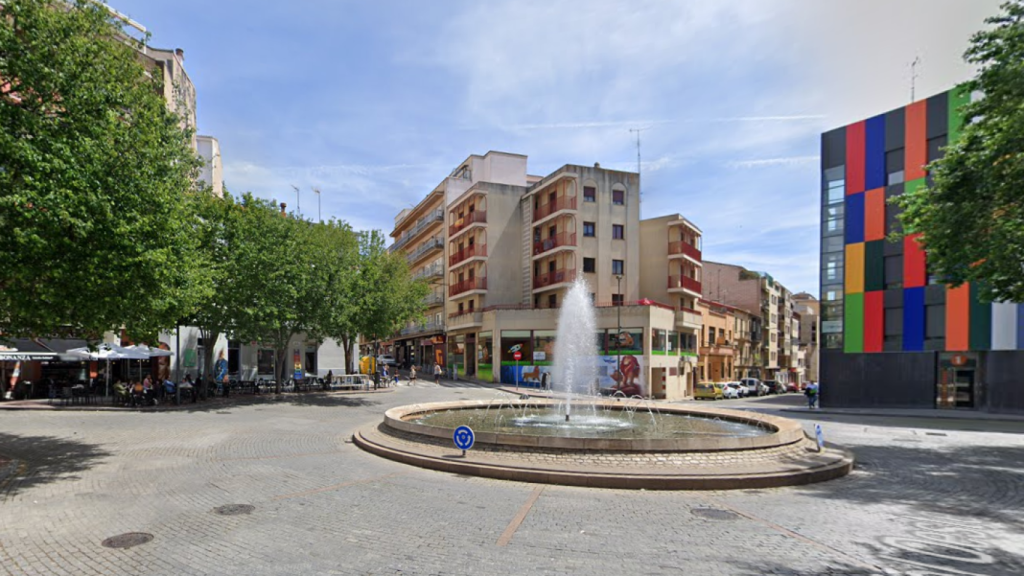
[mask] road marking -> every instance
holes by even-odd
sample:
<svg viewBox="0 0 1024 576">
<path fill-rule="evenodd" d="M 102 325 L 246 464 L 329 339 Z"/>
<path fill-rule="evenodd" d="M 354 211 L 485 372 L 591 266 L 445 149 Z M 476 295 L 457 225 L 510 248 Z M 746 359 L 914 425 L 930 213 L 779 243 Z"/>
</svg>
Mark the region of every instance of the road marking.
<svg viewBox="0 0 1024 576">
<path fill-rule="evenodd" d="M 881 571 L 881 567 L 868 563 L 853 555 L 842 550 L 822 543 L 807 537 L 775 523 L 738 509 L 722 502 L 713 501 L 712 505 L 722 507 L 750 520 L 761 523 L 785 535 L 825 551 L 841 555 L 853 563 L 863 568 L 873 571 Z"/>
<path fill-rule="evenodd" d="M 307 496 L 340 489 L 350 486 L 375 482 L 389 478 L 408 474 L 410 472 L 404 472 L 400 473 L 396 473 L 370 478 L 352 481 L 314 489 L 272 497 L 270 501 L 277 501 L 287 499 Z"/>
<path fill-rule="evenodd" d="M 506 546 L 511 540 L 518 528 L 524 520 L 537 500 L 543 492 L 546 487 L 542 486 L 534 489 L 527 501 L 520 509 L 517 514 L 512 520 L 498 539 L 495 545 L 502 547 Z"/>
</svg>

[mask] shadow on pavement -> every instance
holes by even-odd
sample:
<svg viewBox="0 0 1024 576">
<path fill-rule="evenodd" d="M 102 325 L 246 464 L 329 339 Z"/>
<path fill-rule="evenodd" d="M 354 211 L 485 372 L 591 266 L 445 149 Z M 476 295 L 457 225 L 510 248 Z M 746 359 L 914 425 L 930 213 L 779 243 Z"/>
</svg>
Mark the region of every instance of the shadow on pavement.
<svg viewBox="0 0 1024 576">
<path fill-rule="evenodd" d="M 965 523 L 988 525 L 998 524 L 1008 531 L 1024 533 L 1024 517 L 1019 512 L 1024 505 L 1024 446 L 959 445 L 955 447 L 925 448 L 915 443 L 920 441 L 909 437 L 894 438 L 893 443 L 905 442 L 909 445 L 870 446 L 846 445 L 856 456 L 855 473 L 842 479 L 800 488 L 806 494 L 823 499 L 840 500 L 859 504 L 904 506 L 911 509 L 911 513 L 932 514 L 963 519 Z"/>
<path fill-rule="evenodd" d="M 0 501 L 37 486 L 59 481 L 79 479 L 81 473 L 97 464 L 110 453 L 94 445 L 78 440 L 45 436 L 23 436 L 0 433 L 0 453 L 5 457 L 13 458 L 17 467 L 5 477 L 0 477 Z"/>
</svg>

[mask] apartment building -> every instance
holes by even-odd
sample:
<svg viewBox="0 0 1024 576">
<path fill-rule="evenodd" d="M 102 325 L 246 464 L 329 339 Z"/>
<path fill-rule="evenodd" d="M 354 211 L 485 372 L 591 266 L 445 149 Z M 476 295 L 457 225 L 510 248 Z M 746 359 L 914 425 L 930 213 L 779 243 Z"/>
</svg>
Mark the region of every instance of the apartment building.
<svg viewBox="0 0 1024 576">
<path fill-rule="evenodd" d="M 929 268 L 926 253 L 913 234 L 892 243 L 890 234 L 899 231 L 899 209 L 888 200 L 927 184 L 927 164 L 942 157 L 947 146 L 957 142 L 964 120 L 960 107 L 974 96 L 961 86 L 821 134 L 821 196 L 822 206 L 821 307 L 823 347 L 820 357 L 823 406 L 862 407 L 876 406 L 1024 412 L 1024 390 L 1020 376 L 1024 369 L 1024 305 L 1006 302 L 987 303 L 980 299 L 977 285 L 966 283 L 957 287 L 945 285 Z"/>
<path fill-rule="evenodd" d="M 818 339 L 820 331 L 820 302 L 806 291 L 793 295 L 795 313 L 799 314 L 799 334 L 798 341 L 804 356 L 804 369 L 802 382 L 819 381 L 818 360 Z"/>
<path fill-rule="evenodd" d="M 733 380 L 736 353 L 734 336 L 735 320 L 732 308 L 718 303 L 701 299 L 697 305 L 702 318 L 703 328 L 701 333 L 698 362 L 698 376 L 700 381 L 711 382 L 724 382 Z"/>
<path fill-rule="evenodd" d="M 435 227 L 443 240 L 439 260 L 425 254 L 414 266 L 413 275 L 441 273 L 435 296 L 444 300 L 443 317 L 437 318 L 439 308 L 430 308 L 428 321 L 444 321 L 429 332 L 430 342 L 444 341 L 443 349 L 435 344 L 431 356 L 425 349 L 427 332 L 397 335 L 394 350 L 402 364 L 419 363 L 429 357 L 458 370 L 459 375 L 489 381 L 535 386 L 552 370 L 558 311 L 569 287 L 578 277 L 586 280 L 598 313 L 596 342 L 599 386 L 639 391 L 646 396 L 681 398 L 692 394 L 700 317 L 695 307 L 700 294 L 700 230 L 679 215 L 639 221 L 639 175 L 595 166 L 566 165 L 545 176 L 529 175 L 525 155 L 493 151 L 468 157 L 414 211 L 398 216 L 392 249 L 412 250 L 433 238 L 435 224 L 412 235 L 408 224 L 441 206 L 443 223 Z M 641 252 L 658 262 L 654 268 L 641 270 Z M 671 277 L 685 275 L 699 283 L 685 285 Z M 517 345 L 523 359 L 515 362 L 510 350 Z M 650 236 L 650 245 L 641 250 L 642 237 Z M 417 354 L 403 350 L 424 346 Z M 646 293 L 640 286 L 657 287 Z"/>
</svg>

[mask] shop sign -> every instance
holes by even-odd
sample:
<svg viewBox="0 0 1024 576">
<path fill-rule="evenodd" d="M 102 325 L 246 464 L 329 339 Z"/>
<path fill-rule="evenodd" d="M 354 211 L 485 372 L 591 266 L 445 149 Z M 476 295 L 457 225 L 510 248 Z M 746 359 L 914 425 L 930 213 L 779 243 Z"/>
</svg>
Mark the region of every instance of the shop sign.
<svg viewBox="0 0 1024 576">
<path fill-rule="evenodd" d="M 534 351 L 533 354 L 533 360 L 536 361 L 545 361 L 546 359 L 546 352 L 544 351 Z"/>
<path fill-rule="evenodd" d="M 444 344 L 445 342 L 445 336 L 441 335 L 438 335 L 433 337 L 433 344 Z"/>
</svg>

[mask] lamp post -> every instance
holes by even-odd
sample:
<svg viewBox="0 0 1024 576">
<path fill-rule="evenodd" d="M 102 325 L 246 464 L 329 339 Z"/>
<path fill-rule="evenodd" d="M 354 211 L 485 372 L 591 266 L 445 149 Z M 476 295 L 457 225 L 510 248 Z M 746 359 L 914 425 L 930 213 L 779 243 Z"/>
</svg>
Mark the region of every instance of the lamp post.
<svg viewBox="0 0 1024 576">
<path fill-rule="evenodd" d="M 621 309 L 623 302 L 623 296 L 621 292 L 621 281 L 623 277 L 621 274 L 616 275 L 617 285 L 617 293 L 619 297 L 619 300 L 617 304 L 617 321 L 616 344 L 617 368 L 620 378 L 624 380 L 624 376 L 621 371 Z"/>
<path fill-rule="evenodd" d="M 321 205 L 321 192 L 319 188 L 313 187 L 312 190 L 316 194 L 318 203 L 318 221 L 322 224 Z"/>
</svg>

